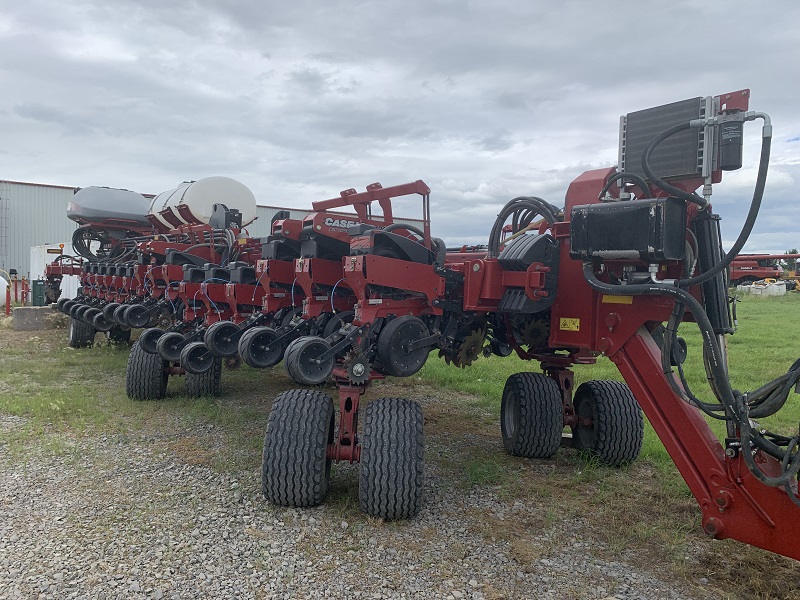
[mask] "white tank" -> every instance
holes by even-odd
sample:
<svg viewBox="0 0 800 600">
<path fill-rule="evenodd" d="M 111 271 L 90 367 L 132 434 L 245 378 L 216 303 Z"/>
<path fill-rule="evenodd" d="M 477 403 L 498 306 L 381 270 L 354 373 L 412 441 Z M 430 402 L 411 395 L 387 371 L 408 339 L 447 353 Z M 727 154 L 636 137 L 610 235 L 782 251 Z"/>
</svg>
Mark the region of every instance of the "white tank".
<svg viewBox="0 0 800 600">
<path fill-rule="evenodd" d="M 252 222 L 256 217 L 256 200 L 254 195 L 248 187 L 233 179 L 220 176 L 214 176 L 201 179 L 194 182 L 185 182 L 173 189 L 163 192 L 154 198 L 150 206 L 150 213 L 156 216 L 165 226 L 171 228 L 175 226 L 163 218 L 159 213 L 165 209 L 169 208 L 179 224 L 189 224 L 208 223 L 213 211 L 213 205 L 218 203 L 223 204 L 230 209 L 235 209 L 241 212 L 243 226 Z M 188 219 L 181 215 L 177 207 L 182 204 L 186 205 L 189 213 Z"/>
</svg>

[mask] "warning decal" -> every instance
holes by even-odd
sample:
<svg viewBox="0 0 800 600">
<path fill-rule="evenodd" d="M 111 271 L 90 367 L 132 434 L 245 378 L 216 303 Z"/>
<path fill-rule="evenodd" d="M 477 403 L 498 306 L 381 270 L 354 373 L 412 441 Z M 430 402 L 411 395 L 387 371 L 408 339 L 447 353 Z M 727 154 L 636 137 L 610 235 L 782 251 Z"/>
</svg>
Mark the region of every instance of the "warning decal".
<svg viewBox="0 0 800 600">
<path fill-rule="evenodd" d="M 580 318 L 565 318 L 561 317 L 560 320 L 560 330 L 565 331 L 580 331 Z"/>
</svg>

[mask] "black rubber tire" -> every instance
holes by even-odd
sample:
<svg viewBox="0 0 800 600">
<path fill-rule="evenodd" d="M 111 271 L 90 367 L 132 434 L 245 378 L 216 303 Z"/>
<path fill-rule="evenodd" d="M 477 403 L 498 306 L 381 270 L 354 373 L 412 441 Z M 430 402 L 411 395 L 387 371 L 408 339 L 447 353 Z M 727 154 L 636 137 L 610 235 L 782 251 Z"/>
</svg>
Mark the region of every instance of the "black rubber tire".
<svg viewBox="0 0 800 600">
<path fill-rule="evenodd" d="M 115 324 L 107 333 L 108 340 L 113 344 L 117 344 L 121 345 L 130 343 L 131 333 L 131 329 L 121 327 Z"/>
<path fill-rule="evenodd" d="M 359 499 L 362 510 L 371 516 L 389 520 L 409 518 L 416 516 L 422 504 L 424 476 L 424 450 L 423 417 L 421 406 L 417 402 L 400 398 L 379 398 L 367 404 L 364 410 L 364 425 L 361 437 L 361 448 L 359 474 Z"/>
<path fill-rule="evenodd" d="M 264 368 L 273 366 L 279 363 L 283 358 L 285 349 L 282 344 L 273 344 L 279 337 L 277 333 L 274 329 L 267 327 L 254 327 L 244 333 L 240 339 L 238 346 L 239 355 L 241 356 L 245 363 L 255 368 Z"/>
<path fill-rule="evenodd" d="M 573 444 L 577 449 L 598 457 L 606 465 L 616 467 L 631 463 L 637 458 L 641 450 L 644 430 L 643 417 L 638 403 L 627 385 L 616 381 L 598 380 L 583 383 L 575 392 L 573 403 L 577 417 L 592 417 L 593 427 L 576 426 L 573 430 Z"/>
<path fill-rule="evenodd" d="M 113 320 L 118 324 L 122 326 L 127 327 L 127 323 L 124 319 L 126 311 L 132 305 L 126 304 L 121 304 L 113 311 Z"/>
<path fill-rule="evenodd" d="M 323 383 L 332 373 L 335 363 L 335 356 L 332 354 L 318 365 L 314 362 L 320 356 L 332 348 L 325 339 L 314 336 L 303 336 L 290 343 L 286 350 L 284 358 L 284 364 L 287 374 L 296 382 L 302 385 L 317 385 Z"/>
<path fill-rule="evenodd" d="M 188 344 L 181 350 L 179 362 L 180 364 L 188 374 L 200 375 L 206 372 L 213 367 L 215 357 L 208 349 L 203 342 L 197 341 Z"/>
<path fill-rule="evenodd" d="M 279 506 L 302 507 L 314 506 L 323 502 L 329 490 L 331 461 L 327 456 L 327 445 L 333 442 L 334 430 L 334 411 L 332 398 L 320 390 L 293 389 L 283 392 L 275 398 L 268 420 L 262 455 L 262 491 L 266 499 Z"/>
<path fill-rule="evenodd" d="M 147 307 L 142 304 L 133 304 L 125 311 L 125 320 L 128 325 L 133 328 L 141 328 L 147 326 L 151 319 L 150 315 L 147 311 Z"/>
<path fill-rule="evenodd" d="M 186 392 L 188 396 L 195 398 L 205 396 L 217 397 L 221 396 L 221 385 L 222 359 L 218 357 L 212 357 L 212 367 L 202 374 L 194 374 L 186 372 L 185 376 Z"/>
<path fill-rule="evenodd" d="M 157 344 L 159 338 L 165 333 L 164 330 L 157 328 L 148 328 L 141 333 L 138 341 L 143 351 L 152 354 L 158 354 Z"/>
<path fill-rule="evenodd" d="M 76 309 L 72 311 L 71 316 L 76 319 L 85 320 L 84 316 L 88 311 L 92 310 L 92 306 L 83 304 L 77 307 Z"/>
<path fill-rule="evenodd" d="M 61 297 L 56 303 L 56 307 L 60 312 L 64 312 L 64 307 L 67 302 L 71 301 L 71 299 L 65 297 Z"/>
<path fill-rule="evenodd" d="M 86 305 L 80 302 L 76 302 L 76 303 L 70 306 L 68 310 L 68 313 L 71 318 L 75 319 L 79 317 L 77 317 L 78 311 L 86 307 Z"/>
<path fill-rule="evenodd" d="M 157 355 L 144 352 L 137 342 L 132 346 L 128 361 L 126 371 L 126 395 L 133 400 L 156 400 L 165 397 L 169 374 L 168 369 L 168 362 L 164 361 Z"/>
<path fill-rule="evenodd" d="M 70 317 L 68 328 L 68 345 L 73 348 L 79 348 L 91 346 L 94 340 L 96 334 L 96 330 L 92 325 L 74 317 Z"/>
<path fill-rule="evenodd" d="M 560 446 L 563 428 L 563 408 L 561 392 L 557 383 L 551 378 L 539 373 L 524 372 L 512 375 L 507 379 L 502 396 L 500 418 L 502 439 L 505 448 L 511 455 L 532 458 L 548 458 L 553 456 Z"/>
<path fill-rule="evenodd" d="M 378 357 L 385 373 L 397 377 L 408 377 L 418 372 L 424 365 L 427 360 L 431 347 L 422 347 L 409 352 L 403 348 L 406 344 L 429 336 L 428 328 L 422 320 L 414 316 L 406 315 L 391 320 L 384 327 L 378 337 L 377 349 Z"/>
<path fill-rule="evenodd" d="M 70 315 L 70 309 L 78 303 L 75 299 L 70 299 L 63 303 L 63 304 L 59 310 L 66 315 Z"/>
<path fill-rule="evenodd" d="M 219 321 L 209 326 L 203 338 L 206 346 L 214 355 L 226 358 L 235 357 L 238 353 L 238 340 L 234 337 L 239 331 L 239 327 L 235 324 L 229 321 Z"/>
<path fill-rule="evenodd" d="M 82 312 L 81 319 L 85 322 L 92 325 L 94 328 L 93 322 L 95 317 L 101 314 L 101 310 L 95 307 L 92 307 Z"/>
<path fill-rule="evenodd" d="M 173 362 L 179 362 L 181 349 L 180 344 L 185 340 L 184 336 L 176 332 L 168 332 L 161 336 L 156 344 L 157 352 L 161 357 L 162 359 Z"/>
<path fill-rule="evenodd" d="M 111 330 L 115 325 L 115 323 L 106 317 L 103 311 L 101 311 L 96 315 L 92 321 L 92 325 L 96 328 L 95 329 L 101 332 L 107 332 Z"/>
<path fill-rule="evenodd" d="M 122 305 L 116 302 L 112 302 L 108 304 L 103 308 L 103 313 L 108 320 L 115 322 L 114 315 L 116 309 Z"/>
</svg>

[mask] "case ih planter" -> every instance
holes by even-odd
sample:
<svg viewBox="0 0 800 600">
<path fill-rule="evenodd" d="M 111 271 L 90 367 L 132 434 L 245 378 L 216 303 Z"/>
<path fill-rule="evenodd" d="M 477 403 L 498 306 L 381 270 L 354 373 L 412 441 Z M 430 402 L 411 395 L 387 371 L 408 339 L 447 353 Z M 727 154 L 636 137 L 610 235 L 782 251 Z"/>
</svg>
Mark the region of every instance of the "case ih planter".
<svg viewBox="0 0 800 600">
<path fill-rule="evenodd" d="M 751 232 L 764 190 L 772 132 L 768 115 L 748 111 L 749 90 L 714 97 L 696 98 L 629 114 L 622 118 L 619 166 L 583 173 L 569 185 L 563 209 L 534 196 L 514 198 L 501 210 L 484 247 L 448 249 L 430 233 L 429 188 L 421 181 L 386 189 L 375 183 L 359 194 L 350 189 L 332 200 L 314 203 L 304 220 L 276 219 L 268 240 L 242 240 L 238 219 L 219 207 L 220 220 L 207 224 L 176 223 L 147 242 L 135 228 L 98 238 L 106 255 L 83 265 L 84 296 L 59 306 L 73 316 L 78 341 L 89 319 L 131 326 L 159 321 L 160 328 L 145 330 L 130 355 L 127 378 L 128 394 L 138 398 L 161 397 L 170 373 L 193 373 L 192 392 L 218 392 L 221 357 L 235 360 L 236 351 L 252 366 L 270 366 L 283 360 L 290 377 L 307 386 L 333 380 L 338 388 L 338 428 L 333 397 L 318 389 L 291 389 L 275 398 L 266 431 L 262 467 L 264 496 L 279 505 L 308 506 L 325 501 L 333 461 L 360 462 L 359 499 L 365 512 L 386 519 L 413 517 L 421 507 L 423 474 L 422 408 L 403 398 L 381 398 L 368 404 L 359 419 L 361 397 L 372 378 L 416 374 L 434 349 L 450 365 L 468 368 L 481 354 L 510 355 L 539 362 L 541 373 L 521 372 L 507 379 L 501 402 L 501 434 L 508 453 L 546 459 L 568 444 L 614 467 L 634 461 L 640 451 L 643 432 L 642 408 L 701 506 L 703 529 L 714 538 L 730 537 L 800 560 L 794 525 L 800 515 L 798 437 L 767 432 L 756 421 L 779 411 L 800 378 L 800 359 L 780 378 L 746 394 L 731 388 L 724 351 L 726 334 L 733 333 L 726 271 Z M 723 172 L 741 167 L 743 122 L 763 120 L 761 160 L 751 210 L 736 243 L 727 254 L 722 251 L 719 221 L 707 200 Z M 616 364 L 627 383 L 592 380 L 575 389 L 572 365 L 593 363 L 603 353 Z M 701 401 L 692 393 L 683 375 L 683 363 L 703 359 L 716 401 Z M 408 194 L 422 197 L 422 228 L 394 221 L 392 201 Z M 702 357 L 689 357 L 676 329 L 683 320 L 696 321 L 705 344 Z M 707 426 L 703 413 L 726 421 L 726 437 L 720 442 Z M 106 257 L 120 255 L 133 264 L 113 265 Z M 384 212 L 381 220 L 370 215 L 376 201 Z"/>
</svg>

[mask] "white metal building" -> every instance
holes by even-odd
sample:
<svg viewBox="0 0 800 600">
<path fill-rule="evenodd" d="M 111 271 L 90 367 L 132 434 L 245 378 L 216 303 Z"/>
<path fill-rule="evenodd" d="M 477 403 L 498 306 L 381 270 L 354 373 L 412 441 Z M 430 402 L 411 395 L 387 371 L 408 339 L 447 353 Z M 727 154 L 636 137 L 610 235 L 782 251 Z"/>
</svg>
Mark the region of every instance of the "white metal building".
<svg viewBox="0 0 800 600">
<path fill-rule="evenodd" d="M 12 181 L 0 180 L 0 269 L 7 271 L 15 269 L 21 277 L 29 277 L 31 246 L 69 242 L 76 227 L 75 223 L 66 217 L 66 208 L 74 193 L 75 188 L 66 186 L 46 185 Z"/>
</svg>

